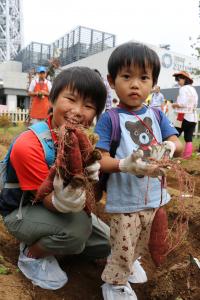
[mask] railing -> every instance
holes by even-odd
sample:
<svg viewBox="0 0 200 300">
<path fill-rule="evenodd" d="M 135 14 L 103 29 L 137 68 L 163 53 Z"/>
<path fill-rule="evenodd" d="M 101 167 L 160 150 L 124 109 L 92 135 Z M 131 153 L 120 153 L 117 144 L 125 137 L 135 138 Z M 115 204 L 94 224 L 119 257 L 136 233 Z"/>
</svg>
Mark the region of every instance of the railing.
<svg viewBox="0 0 200 300">
<path fill-rule="evenodd" d="M 18 123 L 25 122 L 27 119 L 29 114 L 29 110 L 27 109 L 18 109 L 14 110 L 1 110 L 0 113 L 0 117 L 3 116 L 7 116 L 13 124 L 14 123 Z"/>
</svg>

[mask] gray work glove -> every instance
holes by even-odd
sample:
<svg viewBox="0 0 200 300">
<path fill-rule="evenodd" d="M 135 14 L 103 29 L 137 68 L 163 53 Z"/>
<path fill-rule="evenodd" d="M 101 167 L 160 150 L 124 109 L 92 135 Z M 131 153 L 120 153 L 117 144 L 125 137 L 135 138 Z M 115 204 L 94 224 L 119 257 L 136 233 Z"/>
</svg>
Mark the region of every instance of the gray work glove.
<svg viewBox="0 0 200 300">
<path fill-rule="evenodd" d="M 175 143 L 174 143 L 170 141 L 165 141 L 161 144 L 154 145 L 150 147 L 150 157 L 156 159 L 156 160 L 167 159 L 172 158 L 176 148 Z"/>
<path fill-rule="evenodd" d="M 78 212 L 82 210 L 85 206 L 86 200 L 86 194 L 85 187 L 83 187 L 73 188 L 70 183 L 64 188 L 63 187 L 63 180 L 60 176 L 56 174 L 53 183 L 54 188 L 54 192 L 52 196 L 52 203 L 55 208 L 60 212 L 64 213 L 73 212 Z"/>
<path fill-rule="evenodd" d="M 95 161 L 95 162 L 87 167 L 86 166 L 87 178 L 89 179 L 96 182 L 99 181 L 99 175 L 100 165 L 98 161 Z"/>
<path fill-rule="evenodd" d="M 127 157 L 119 161 L 119 168 L 121 172 L 128 173 L 135 175 L 140 176 L 159 177 L 157 176 L 163 175 L 163 172 L 157 165 L 149 163 L 143 160 L 142 159 L 142 158 L 144 154 L 142 150 L 137 150 L 137 151 L 133 153 Z"/>
</svg>

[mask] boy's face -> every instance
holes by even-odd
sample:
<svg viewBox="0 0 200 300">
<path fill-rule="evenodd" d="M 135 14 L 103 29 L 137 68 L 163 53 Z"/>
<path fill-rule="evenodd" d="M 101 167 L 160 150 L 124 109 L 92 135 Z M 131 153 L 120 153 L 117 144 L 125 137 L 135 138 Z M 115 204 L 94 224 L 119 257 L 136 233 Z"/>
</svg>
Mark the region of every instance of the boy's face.
<svg viewBox="0 0 200 300">
<path fill-rule="evenodd" d="M 93 120 L 96 115 L 96 108 L 91 99 L 87 98 L 88 99 L 85 99 L 79 95 L 77 91 L 72 92 L 68 87 L 61 92 L 56 100 L 53 104 L 52 103 L 53 109 L 52 128 L 59 127 L 62 125 L 67 121 L 76 126 L 76 125 L 81 124 L 84 126 L 89 127 L 92 123 Z"/>
<path fill-rule="evenodd" d="M 111 86 L 115 91 L 120 100 L 120 102 L 130 108 L 137 110 L 141 108 L 143 103 L 151 91 L 153 85 L 152 70 L 148 68 L 146 68 L 145 72 L 136 66 L 131 65 L 130 67 L 125 67 L 120 70 L 117 75 L 114 82 L 108 74 L 108 80 Z"/>
</svg>

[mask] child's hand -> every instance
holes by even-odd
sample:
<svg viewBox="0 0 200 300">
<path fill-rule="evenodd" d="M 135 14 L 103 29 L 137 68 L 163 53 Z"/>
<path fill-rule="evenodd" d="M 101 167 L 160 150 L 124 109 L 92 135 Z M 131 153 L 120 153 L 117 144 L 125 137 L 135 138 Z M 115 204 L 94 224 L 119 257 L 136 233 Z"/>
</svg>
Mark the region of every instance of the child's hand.
<svg viewBox="0 0 200 300">
<path fill-rule="evenodd" d="M 56 175 L 53 182 L 54 190 L 54 192 L 52 198 L 52 203 L 56 209 L 60 212 L 64 213 L 73 212 L 78 212 L 82 210 L 85 206 L 86 198 L 86 193 L 84 187 L 74 188 L 69 183 L 64 189 L 63 186 L 63 180 L 60 176 Z"/>
<path fill-rule="evenodd" d="M 154 145 L 150 147 L 150 158 L 153 158 L 157 160 L 166 159 L 172 158 L 175 151 L 176 147 L 174 143 L 170 141 L 165 141 L 161 144 Z"/>
<path fill-rule="evenodd" d="M 89 179 L 96 182 L 99 181 L 99 175 L 100 165 L 96 160 L 95 162 L 87 167 L 86 168 L 87 175 L 88 179 Z"/>
<path fill-rule="evenodd" d="M 128 173 L 136 175 L 148 176 L 153 177 L 157 177 L 163 175 L 163 170 L 161 169 L 156 165 L 148 163 L 147 162 L 142 160 L 143 155 L 144 155 L 142 150 L 139 150 L 133 153 L 129 156 L 119 161 L 119 168 L 121 172 Z"/>
</svg>

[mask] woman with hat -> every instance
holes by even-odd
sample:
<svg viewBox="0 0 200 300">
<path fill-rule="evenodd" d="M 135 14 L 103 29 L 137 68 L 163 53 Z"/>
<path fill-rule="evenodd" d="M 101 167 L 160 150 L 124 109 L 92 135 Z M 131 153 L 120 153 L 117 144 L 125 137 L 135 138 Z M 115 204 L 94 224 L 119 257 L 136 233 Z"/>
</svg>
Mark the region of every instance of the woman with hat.
<svg viewBox="0 0 200 300">
<path fill-rule="evenodd" d="M 187 158 L 191 157 L 192 153 L 192 140 L 195 129 L 196 124 L 198 120 L 196 110 L 198 103 L 198 95 L 194 87 L 192 86 L 193 80 L 190 75 L 190 74 L 185 71 L 180 71 L 172 75 L 178 83 L 180 87 L 179 92 L 176 103 L 172 104 L 172 108 L 176 109 L 177 115 L 177 120 L 179 121 L 180 127 L 177 126 L 176 128 L 178 131 L 180 136 L 182 132 L 184 132 L 185 148 L 183 154 L 183 158 Z"/>
</svg>

